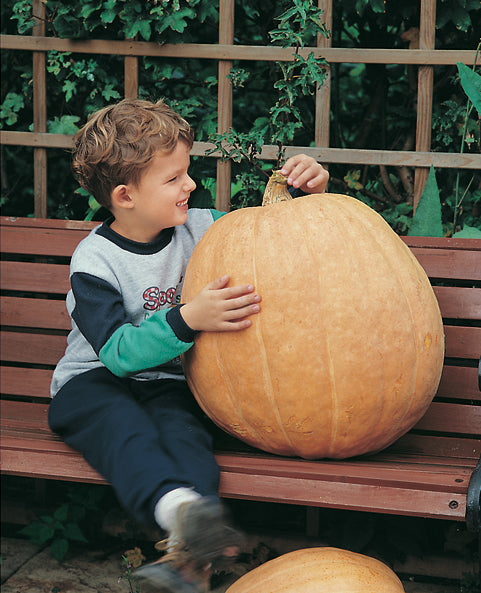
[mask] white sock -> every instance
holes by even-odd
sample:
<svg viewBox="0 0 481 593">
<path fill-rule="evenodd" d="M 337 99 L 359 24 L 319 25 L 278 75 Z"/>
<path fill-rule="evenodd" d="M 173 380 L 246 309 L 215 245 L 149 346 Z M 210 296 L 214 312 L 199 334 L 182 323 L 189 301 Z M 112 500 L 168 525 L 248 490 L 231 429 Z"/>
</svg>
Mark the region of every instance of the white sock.
<svg viewBox="0 0 481 593">
<path fill-rule="evenodd" d="M 181 504 L 199 499 L 202 496 L 192 488 L 184 487 L 180 487 L 165 494 L 157 503 L 154 510 L 154 517 L 159 526 L 166 531 L 170 533 L 175 529 L 177 510 Z"/>
</svg>

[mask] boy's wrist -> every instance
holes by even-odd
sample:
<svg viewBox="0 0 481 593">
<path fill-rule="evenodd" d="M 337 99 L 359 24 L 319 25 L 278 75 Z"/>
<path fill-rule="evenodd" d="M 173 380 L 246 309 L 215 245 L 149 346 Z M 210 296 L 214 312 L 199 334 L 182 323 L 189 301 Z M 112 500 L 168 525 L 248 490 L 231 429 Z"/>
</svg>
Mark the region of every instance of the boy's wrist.
<svg viewBox="0 0 481 593">
<path fill-rule="evenodd" d="M 166 316 L 166 319 L 178 339 L 184 342 L 193 342 L 195 336 L 198 332 L 190 327 L 182 315 L 181 310 L 185 305 L 181 304 L 174 307 L 169 310 Z"/>
<path fill-rule="evenodd" d="M 197 323 L 198 321 L 198 316 L 196 313 L 195 307 L 192 307 L 191 302 L 180 305 L 182 310 L 179 310 L 179 314 L 182 318 L 186 326 L 190 328 L 192 332 L 198 333 L 200 330 Z"/>
</svg>

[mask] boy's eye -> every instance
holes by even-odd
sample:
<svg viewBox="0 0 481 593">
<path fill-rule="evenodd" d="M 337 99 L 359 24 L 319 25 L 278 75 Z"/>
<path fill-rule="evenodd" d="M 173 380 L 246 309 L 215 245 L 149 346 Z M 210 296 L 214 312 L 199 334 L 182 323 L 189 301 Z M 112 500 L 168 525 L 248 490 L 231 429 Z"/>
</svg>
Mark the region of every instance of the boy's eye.
<svg viewBox="0 0 481 593">
<path fill-rule="evenodd" d="M 170 183 L 176 180 L 177 178 L 177 176 L 174 177 L 170 179 L 169 179 L 167 183 Z"/>
</svg>

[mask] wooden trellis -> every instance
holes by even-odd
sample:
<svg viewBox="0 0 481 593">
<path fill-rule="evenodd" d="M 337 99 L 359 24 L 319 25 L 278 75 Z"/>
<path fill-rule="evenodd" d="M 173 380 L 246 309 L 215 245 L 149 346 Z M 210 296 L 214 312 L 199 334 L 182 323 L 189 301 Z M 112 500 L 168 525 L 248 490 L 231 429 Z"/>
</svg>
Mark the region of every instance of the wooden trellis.
<svg viewBox="0 0 481 593">
<path fill-rule="evenodd" d="M 33 132 L 0 131 L 0 140 L 2 144 L 34 147 L 34 169 L 35 217 L 47 217 L 47 150 L 53 148 L 71 148 L 71 136 L 47 133 L 45 57 L 49 50 L 90 54 L 124 55 L 124 93 L 126 97 L 136 97 L 138 93 L 139 56 L 149 56 L 185 59 L 192 58 L 217 60 L 219 81 L 218 90 L 218 132 L 229 130 L 232 120 L 232 86 L 226 76 L 235 60 L 291 61 L 293 50 L 270 46 L 243 46 L 234 44 L 234 0 L 219 0 L 219 44 L 165 44 L 131 41 L 76 40 L 45 37 L 44 6 L 42 0 L 33 0 L 34 14 L 39 19 L 32 36 L 4 35 L 0 37 L 1 49 L 32 51 L 33 59 L 34 117 Z M 351 63 L 408 64 L 418 66 L 418 87 L 416 141 L 415 151 L 361 150 L 329 148 L 330 76 L 317 92 L 314 138 L 315 147 L 288 147 L 287 156 L 303 151 L 323 163 L 348 163 L 354 165 L 414 166 L 414 205 L 419 200 L 430 166 L 448 168 L 481 170 L 481 155 L 431 152 L 432 103 L 433 99 L 433 68 L 437 65 L 455 64 L 460 61 L 471 66 L 475 59 L 475 50 L 438 50 L 434 49 L 436 13 L 436 0 L 420 0 L 420 49 L 356 49 L 331 47 L 330 39 L 319 37 L 316 48 L 302 48 L 301 52 L 305 57 L 312 51 L 316 56 L 323 57 L 330 63 Z M 218 159 L 217 174 L 217 209 L 229 210 L 230 178 L 230 164 L 221 162 L 218 153 L 211 156 Z M 319 6 L 323 9 L 327 28 L 331 29 L 333 0 L 319 0 Z M 193 155 L 204 155 L 210 144 L 196 141 L 193 148 Z M 275 160 L 277 146 L 264 146 L 262 158 Z"/>
</svg>

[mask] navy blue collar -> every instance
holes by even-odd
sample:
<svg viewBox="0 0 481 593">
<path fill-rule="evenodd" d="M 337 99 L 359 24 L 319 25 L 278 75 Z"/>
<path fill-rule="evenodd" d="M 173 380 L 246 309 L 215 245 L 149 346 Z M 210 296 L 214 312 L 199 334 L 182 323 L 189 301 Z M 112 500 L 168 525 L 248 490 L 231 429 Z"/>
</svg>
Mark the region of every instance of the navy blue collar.
<svg viewBox="0 0 481 593">
<path fill-rule="evenodd" d="M 99 227 L 97 228 L 96 233 L 112 242 L 124 250 L 141 255 L 152 255 L 164 249 L 171 241 L 175 228 L 173 227 L 162 230 L 159 234 L 153 241 L 145 243 L 137 242 L 129 239 L 117 233 L 111 229 L 111 225 L 114 220 L 114 217 L 110 217 Z"/>
</svg>

